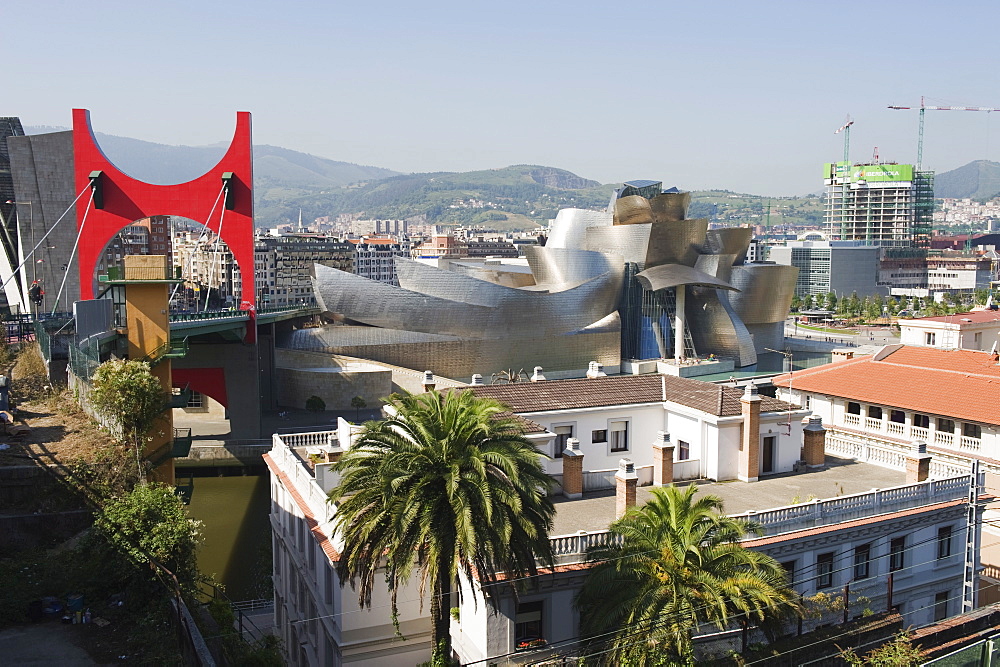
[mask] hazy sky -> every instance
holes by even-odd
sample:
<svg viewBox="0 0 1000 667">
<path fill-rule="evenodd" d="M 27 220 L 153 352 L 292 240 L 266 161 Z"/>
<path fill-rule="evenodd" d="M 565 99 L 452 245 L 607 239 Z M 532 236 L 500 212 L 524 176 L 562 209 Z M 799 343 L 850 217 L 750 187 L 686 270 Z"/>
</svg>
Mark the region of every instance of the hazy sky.
<svg viewBox="0 0 1000 667">
<path fill-rule="evenodd" d="M 822 189 L 821 163 L 842 158 L 844 137 L 833 132 L 852 114 L 851 159 L 869 160 L 876 145 L 883 160 L 915 162 L 918 113 L 887 110 L 886 105 L 917 105 L 924 94 L 928 104 L 1000 107 L 1000 51 L 996 44 L 1000 6 L 997 2 L 696 2 L 601 3 L 585 1 L 425 2 L 205 2 L 3 0 L 1 11 L 4 82 L 0 115 L 19 115 L 25 125 L 70 126 L 72 107 L 90 108 L 96 131 L 163 143 L 199 145 L 230 139 L 236 110 L 252 111 L 255 143 L 277 145 L 339 160 L 408 171 L 463 171 L 526 163 L 559 167 L 605 183 L 647 177 L 686 189 L 720 188 L 771 195 L 804 194 Z M 975 159 L 1000 159 L 1000 114 L 927 111 L 924 166 L 945 172 Z"/>
</svg>

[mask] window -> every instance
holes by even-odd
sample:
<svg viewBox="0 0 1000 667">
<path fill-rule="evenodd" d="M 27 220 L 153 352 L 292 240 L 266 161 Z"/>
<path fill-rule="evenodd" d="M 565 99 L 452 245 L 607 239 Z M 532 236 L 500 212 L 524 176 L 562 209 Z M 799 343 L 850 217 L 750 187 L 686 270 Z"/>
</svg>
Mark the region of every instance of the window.
<svg viewBox="0 0 1000 667">
<path fill-rule="evenodd" d="M 926 429 L 929 428 L 929 416 L 922 414 L 917 414 L 915 413 L 913 417 L 913 424 L 914 426 Z"/>
<path fill-rule="evenodd" d="M 688 442 L 682 440 L 678 440 L 678 460 L 688 460 L 690 457 L 690 446 Z"/>
<path fill-rule="evenodd" d="M 893 538 L 890 543 L 889 566 L 890 571 L 898 571 L 903 569 L 905 560 L 906 540 L 905 536 L 901 537 Z"/>
<path fill-rule="evenodd" d="M 806 409 L 811 409 L 811 395 L 805 395 L 804 400 L 804 406 L 802 406 Z"/>
<path fill-rule="evenodd" d="M 787 561 L 780 563 L 785 572 L 787 582 L 794 582 L 795 567 L 796 561 Z"/>
<path fill-rule="evenodd" d="M 621 452 L 628 451 L 628 421 L 614 421 L 609 424 L 610 452 Z"/>
<path fill-rule="evenodd" d="M 592 430 L 592 443 L 607 443 L 607 430 Z"/>
<path fill-rule="evenodd" d="M 881 420 L 883 416 L 883 411 L 881 407 L 877 406 L 868 406 L 868 416 L 869 418 Z"/>
<path fill-rule="evenodd" d="M 948 617 L 948 606 L 949 592 L 940 592 L 935 595 L 934 608 L 934 621 L 940 621 Z"/>
<path fill-rule="evenodd" d="M 954 433 L 955 429 L 955 423 L 953 420 L 941 418 L 937 418 L 937 430 L 940 432 Z"/>
<path fill-rule="evenodd" d="M 831 588 L 833 584 L 833 559 L 834 555 L 832 552 L 818 555 L 816 563 L 816 573 L 817 589 Z"/>
<path fill-rule="evenodd" d="M 854 579 L 857 580 L 869 578 L 870 568 L 870 544 L 866 544 L 855 547 L 854 552 Z"/>
<path fill-rule="evenodd" d="M 204 408 L 204 397 L 201 393 L 192 391 L 186 406 L 186 408 L 191 409 L 199 409 Z"/>
<path fill-rule="evenodd" d="M 943 559 L 949 557 L 951 554 L 951 541 L 952 527 L 949 526 L 938 528 L 937 539 L 937 559 Z"/>
<path fill-rule="evenodd" d="M 564 449 L 566 449 L 568 439 L 574 436 L 574 425 L 562 425 L 560 426 L 554 426 L 552 431 L 556 434 L 555 443 L 555 447 L 554 458 L 560 458 Z"/>
<path fill-rule="evenodd" d="M 515 641 L 519 642 L 523 640 L 537 639 L 543 637 L 542 627 L 543 601 L 528 602 L 517 604 L 515 620 Z"/>
<path fill-rule="evenodd" d="M 905 423 L 905 412 L 898 410 L 891 410 L 889 420 L 891 422 L 898 423 L 902 424 Z"/>
<path fill-rule="evenodd" d="M 971 438 L 980 439 L 982 435 L 981 430 L 981 426 L 977 424 L 967 423 L 963 423 L 963 436 Z"/>
<path fill-rule="evenodd" d="M 978 332 L 974 334 L 974 338 L 973 349 L 978 350 L 982 350 L 982 332 Z"/>
<path fill-rule="evenodd" d="M 861 407 L 859 403 L 853 402 L 848 402 L 846 410 L 848 414 L 861 415 Z"/>
</svg>

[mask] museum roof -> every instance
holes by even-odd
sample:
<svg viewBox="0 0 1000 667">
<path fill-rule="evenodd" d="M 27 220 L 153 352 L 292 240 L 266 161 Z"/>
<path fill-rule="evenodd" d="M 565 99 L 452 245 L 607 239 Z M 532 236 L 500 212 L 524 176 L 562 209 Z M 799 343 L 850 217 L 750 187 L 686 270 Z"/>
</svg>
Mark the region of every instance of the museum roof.
<svg viewBox="0 0 1000 667">
<path fill-rule="evenodd" d="M 774 378 L 773 383 L 781 388 L 791 386 L 797 390 L 818 393 L 968 421 L 1000 425 L 1000 413 L 997 409 L 997 398 L 1000 394 L 1000 365 L 996 354 L 969 350 L 944 350 L 926 347 L 888 346 L 877 354 L 819 366 Z"/>
<path fill-rule="evenodd" d="M 563 380 L 548 380 L 537 382 L 524 382 L 502 385 L 475 386 L 470 389 L 478 396 L 492 398 L 507 406 L 515 413 L 531 413 L 646 403 L 661 403 L 664 399 L 720 417 L 740 416 L 742 390 L 691 379 L 657 374 L 646 374 Z M 788 411 L 789 403 L 761 395 L 761 412 Z"/>
</svg>

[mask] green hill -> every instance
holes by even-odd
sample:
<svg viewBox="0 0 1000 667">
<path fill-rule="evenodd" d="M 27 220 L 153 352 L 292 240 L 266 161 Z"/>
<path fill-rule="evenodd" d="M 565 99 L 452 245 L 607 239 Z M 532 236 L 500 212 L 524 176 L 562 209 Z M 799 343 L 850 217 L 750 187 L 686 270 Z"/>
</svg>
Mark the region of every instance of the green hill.
<svg viewBox="0 0 1000 667">
<path fill-rule="evenodd" d="M 1000 194 L 1000 163 L 986 160 L 977 160 L 951 171 L 940 173 L 935 176 L 935 198 L 969 198 L 981 201 L 986 201 Z"/>
</svg>

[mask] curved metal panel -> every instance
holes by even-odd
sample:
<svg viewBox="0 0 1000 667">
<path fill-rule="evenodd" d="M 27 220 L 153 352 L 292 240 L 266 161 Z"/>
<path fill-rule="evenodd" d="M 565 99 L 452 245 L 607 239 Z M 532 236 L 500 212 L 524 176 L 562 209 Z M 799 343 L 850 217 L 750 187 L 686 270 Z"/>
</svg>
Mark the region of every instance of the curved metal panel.
<svg viewBox="0 0 1000 667">
<path fill-rule="evenodd" d="M 615 254 L 565 248 L 557 248 L 536 245 L 525 247 L 525 255 L 537 285 L 553 289 L 559 286 L 576 284 L 605 273 L 624 275 L 624 261 L 622 257 Z"/>
<path fill-rule="evenodd" d="M 619 198 L 615 201 L 614 212 L 614 225 L 645 224 L 654 222 L 650 201 L 644 197 L 639 195 L 632 195 Z"/>
<path fill-rule="evenodd" d="M 726 282 L 694 268 L 676 264 L 658 266 L 644 270 L 635 276 L 646 290 L 655 291 L 683 285 L 695 285 L 720 289 L 735 290 L 733 286 Z"/>
<path fill-rule="evenodd" d="M 663 264 L 675 263 L 693 267 L 697 259 L 703 253 L 708 224 L 707 219 L 693 219 L 652 224 L 645 259 L 645 268 Z"/>
<path fill-rule="evenodd" d="M 731 296 L 730 300 L 735 311 L 747 325 L 783 322 L 787 317 L 794 292 L 799 269 L 795 266 L 772 264 L 750 264 L 734 267 L 731 282 L 740 289 L 740 293 Z"/>
<path fill-rule="evenodd" d="M 638 264 L 640 269 L 645 268 L 647 251 L 652 225 L 619 225 L 610 227 L 593 227 L 586 230 L 586 238 L 585 249 L 598 252 L 613 253 L 621 256 L 624 261 Z"/>
<path fill-rule="evenodd" d="M 703 353 L 711 352 L 721 356 L 733 358 L 737 366 L 742 367 L 757 363 L 757 356 L 753 339 L 748 330 L 733 310 L 728 300 L 729 292 L 720 290 L 693 286 L 689 291 L 686 306 L 687 323 L 696 349 Z"/>
<path fill-rule="evenodd" d="M 596 211 L 573 208 L 560 210 L 550 225 L 549 234 L 545 247 L 550 248 L 564 248 L 587 249 L 586 242 L 587 229 L 594 227 L 611 227 L 613 223 L 613 215 L 606 211 Z"/>
<path fill-rule="evenodd" d="M 746 260 L 746 256 L 753 236 L 753 230 L 748 227 L 731 227 L 719 229 L 709 230 L 706 236 L 706 246 L 709 252 L 716 254 L 729 254 L 734 255 L 735 259 L 732 264 L 737 265 L 743 264 Z"/>
<path fill-rule="evenodd" d="M 654 222 L 671 222 L 684 220 L 691 200 L 691 192 L 670 192 L 668 193 L 662 193 L 650 199 L 650 206 Z"/>
</svg>

